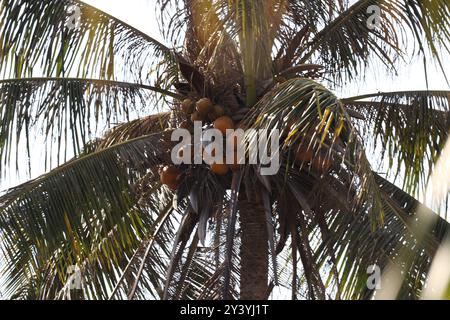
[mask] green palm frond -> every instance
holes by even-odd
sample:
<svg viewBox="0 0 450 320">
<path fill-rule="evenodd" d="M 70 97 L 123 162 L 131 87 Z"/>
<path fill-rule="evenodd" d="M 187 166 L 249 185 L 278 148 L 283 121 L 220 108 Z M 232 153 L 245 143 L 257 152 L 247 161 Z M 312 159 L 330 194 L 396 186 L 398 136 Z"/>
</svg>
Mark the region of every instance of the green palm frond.
<svg viewBox="0 0 450 320">
<path fill-rule="evenodd" d="M 357 130 L 352 125 L 349 116 L 343 107 L 341 101 L 330 91 L 318 83 L 308 79 L 296 78 L 284 83 L 273 89 L 262 98 L 255 109 L 245 121 L 249 126 L 258 129 L 267 129 L 270 133 L 274 128 L 285 134 L 282 149 L 293 159 L 296 152 L 301 148 L 311 149 L 315 156 L 323 163 L 328 158 L 339 165 L 335 168 L 339 173 L 341 170 L 353 172 L 353 176 L 350 180 L 354 182 L 357 191 L 352 200 L 355 207 L 367 206 L 372 214 L 374 227 L 383 220 L 383 212 L 379 196 L 370 165 L 368 161 Z"/>
<path fill-rule="evenodd" d="M 164 274 L 167 269 L 170 257 L 170 246 L 175 235 L 174 233 L 175 227 L 179 222 L 175 216 L 170 197 L 163 197 L 159 202 L 157 197 L 161 197 L 161 194 L 156 194 L 149 201 L 160 204 L 164 203 L 164 207 L 157 207 L 157 215 L 152 227 L 148 230 L 147 235 L 136 250 L 134 255 L 128 262 L 127 266 L 123 268 L 120 279 L 117 281 L 116 286 L 109 297 L 109 299 L 148 299 L 149 296 L 156 299 L 163 299 L 163 288 L 165 281 Z"/>
<path fill-rule="evenodd" d="M 275 66 L 279 72 L 291 67 L 297 65 L 300 59 L 314 34 L 318 33 L 321 28 L 325 25 L 338 13 L 344 10 L 348 6 L 347 1 L 324 1 L 320 0 L 302 1 L 290 1 L 284 0 L 282 1 L 272 1 L 281 3 L 286 6 L 286 12 L 283 18 L 283 22 L 279 28 L 276 40 L 280 44 L 276 44 L 277 50 L 277 54 L 275 58 Z"/>
<path fill-rule="evenodd" d="M 0 129 L 0 157 L 4 165 L 18 160 L 18 154 L 24 150 L 29 154 L 35 135 L 42 135 L 46 144 L 47 167 L 59 162 L 65 158 L 68 150 L 72 149 L 74 155 L 80 154 L 86 143 L 113 123 L 128 120 L 133 114 L 144 110 L 148 111 L 148 102 L 156 102 L 153 98 L 154 93 L 180 98 L 177 94 L 150 86 L 112 81 L 69 78 L 24 78 L 26 79 L 0 80 L 0 121 L 2 125 Z"/>
<path fill-rule="evenodd" d="M 424 1 L 390 0 L 386 1 L 370 0 L 359 0 L 346 10 L 341 12 L 331 23 L 326 24 L 324 28 L 316 34 L 311 42 L 311 46 L 299 62 L 306 63 L 309 59 L 317 56 L 320 65 L 327 66 L 328 71 L 338 78 L 345 74 L 350 78 L 355 77 L 374 57 L 390 68 L 394 68 L 397 59 L 404 56 L 408 49 L 408 39 L 412 33 L 418 49 L 424 53 L 428 49 L 439 59 L 439 52 L 437 48 L 449 49 L 447 40 L 450 35 L 450 4 L 445 1 Z M 381 9 L 380 25 L 369 29 L 368 22 L 372 13 L 368 13 L 368 8 L 374 5 Z M 427 45 L 423 45 L 424 39 Z"/>
<path fill-rule="evenodd" d="M 423 205 L 400 189 L 379 176 L 376 178 L 381 187 L 384 206 L 386 214 L 386 227 L 384 231 L 379 233 L 377 242 L 383 249 L 387 257 L 379 262 L 382 269 L 389 263 L 398 264 L 405 272 L 403 283 L 399 298 L 402 299 L 418 299 L 421 295 L 423 287 L 433 259 L 440 245 L 444 240 L 449 230 L 449 224 L 437 214 Z M 425 215 L 425 219 L 431 219 L 435 221 L 429 230 L 424 230 L 423 215 Z M 420 211 L 422 216 L 417 213 Z"/>
<path fill-rule="evenodd" d="M 127 122 L 125 122 L 116 126 L 110 130 L 101 138 L 94 141 L 87 147 L 87 150 L 99 150 L 130 140 L 155 133 L 164 131 L 164 130 L 168 129 L 176 124 L 176 115 L 172 112 L 163 112 Z"/>
<path fill-rule="evenodd" d="M 353 210 L 347 199 L 348 193 L 346 182 L 340 181 L 343 177 L 330 176 L 316 182 L 312 176 L 295 173 L 295 177 L 289 181 L 290 190 L 294 190 L 294 197 L 290 197 L 282 190 L 276 207 L 279 215 L 280 230 L 279 241 L 287 243 L 279 258 L 284 266 L 279 276 L 281 285 L 293 291 L 294 297 L 317 298 L 324 285 L 327 293 L 331 298 L 348 299 L 369 299 L 374 291 L 367 288 L 366 282 L 369 275 L 367 271 L 369 266 L 376 265 L 382 269 L 387 265 L 393 263 L 405 268 L 404 284 L 399 299 L 416 299 L 420 297 L 424 282 L 434 256 L 449 230 L 449 224 L 435 213 L 426 208 L 415 199 L 380 176 L 374 173 L 376 182 L 379 187 L 385 214 L 383 227 L 373 230 L 371 226 L 370 218 L 365 209 L 352 215 Z M 301 235 L 309 234 L 308 240 L 315 256 L 311 257 L 304 253 L 301 260 L 303 268 L 297 266 L 294 253 L 290 254 L 289 248 L 296 250 L 300 247 L 293 244 Z M 292 219 L 301 216 L 306 218 L 306 228 L 301 229 L 301 222 L 297 226 L 298 230 L 291 232 L 290 242 L 283 235 L 283 231 L 293 225 Z M 423 235 L 420 230 L 422 219 L 418 214 L 418 210 L 435 221 Z M 298 199 L 299 207 L 292 203 L 292 199 Z M 298 280 L 294 282 L 291 275 L 297 275 Z M 406 266 L 404 258 L 409 256 Z M 308 247 L 303 243 L 303 250 Z M 302 283 L 303 278 L 307 286 Z"/>
<path fill-rule="evenodd" d="M 71 76 L 96 78 L 112 80 L 117 78 L 119 73 L 118 66 L 128 66 L 120 71 L 129 75 L 136 80 L 149 77 L 150 68 L 160 63 L 159 69 L 168 71 L 175 66 L 173 52 L 161 43 L 121 21 L 95 8 L 77 0 L 45 0 L 41 1 L 21 0 L 1 0 L 0 5 L 0 70 L 4 76 L 17 78 L 35 76 Z M 66 28 L 66 23 L 71 15 L 68 11 L 71 6 L 78 6 L 81 14 L 79 24 L 76 28 Z M 141 70 L 147 65 L 147 70 Z M 126 62 L 117 64 L 121 61 Z"/>
<path fill-rule="evenodd" d="M 263 1 L 236 0 L 231 2 L 230 8 L 236 20 L 235 24 L 238 31 L 243 70 L 245 78 L 247 97 L 247 106 L 254 106 L 257 96 L 257 87 L 261 84 L 257 82 L 272 78 L 271 61 L 271 53 L 273 44 L 270 37 L 269 18 L 269 2 Z"/>
<path fill-rule="evenodd" d="M 388 159 L 387 170 L 394 175 L 394 179 L 399 178 L 403 181 L 403 187 L 407 192 L 416 193 L 424 189 L 434 166 L 448 138 L 450 123 L 450 91 L 412 91 L 410 92 L 394 92 L 378 93 L 343 99 L 344 104 L 349 108 L 365 115 L 366 120 L 358 122 L 361 128 L 360 132 L 364 133 L 364 141 L 377 152 L 381 151 L 380 161 Z"/>
<path fill-rule="evenodd" d="M 147 169 L 167 160 L 167 155 L 157 148 L 161 138 L 160 133 L 135 139 L 73 160 L 36 179 L 9 190 L 0 197 L 0 226 L 3 249 L 8 261 L 4 274 L 7 280 L 8 293 L 12 294 L 28 283 L 29 277 L 36 276 L 41 283 L 40 289 L 45 285 L 47 271 L 50 278 L 58 277 L 59 283 L 66 278 L 66 270 L 70 265 L 87 263 L 86 268 L 91 264 L 109 271 L 123 262 L 117 257 L 129 253 L 150 226 L 152 216 L 145 212 L 158 212 L 158 201 L 141 203 L 132 187 Z M 47 294 L 52 295 L 53 293 L 49 288 Z M 101 292 L 106 293 L 104 286 Z M 98 271 L 93 273 L 98 277 Z"/>
</svg>

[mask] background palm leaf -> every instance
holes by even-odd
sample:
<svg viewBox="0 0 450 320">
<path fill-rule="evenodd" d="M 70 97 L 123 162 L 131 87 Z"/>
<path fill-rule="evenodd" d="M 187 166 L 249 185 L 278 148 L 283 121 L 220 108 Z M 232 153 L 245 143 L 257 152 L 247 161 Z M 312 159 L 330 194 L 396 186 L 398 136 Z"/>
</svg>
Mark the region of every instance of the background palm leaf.
<svg viewBox="0 0 450 320">
<path fill-rule="evenodd" d="M 127 120 L 145 110 L 149 110 L 149 103 L 156 103 L 152 96 L 155 92 L 177 97 L 178 95 L 155 87 L 131 83 L 97 80 L 70 78 L 28 78 L 22 79 L 0 81 L 0 97 L 1 101 L 0 112 L 0 121 L 2 125 L 0 131 L 0 154 L 3 164 L 9 164 L 14 159 L 18 168 L 18 153 L 26 151 L 30 154 L 30 145 L 35 142 L 33 137 L 41 132 L 46 144 L 46 153 L 47 168 L 67 159 L 67 153 L 76 155 L 81 153 L 87 142 L 92 139 L 112 124 Z"/>
<path fill-rule="evenodd" d="M 347 107 L 365 115 L 365 119 L 360 121 L 361 132 L 365 132 L 364 140 L 376 150 L 382 150 L 381 159 L 386 155 L 388 162 L 387 171 L 394 174 L 394 179 L 400 178 L 406 191 L 416 194 L 418 190 L 424 190 L 430 174 L 448 138 L 450 124 L 449 91 L 418 91 L 416 92 L 403 92 L 381 93 L 349 98 L 343 100 Z"/>
<path fill-rule="evenodd" d="M 93 297 L 104 298 L 114 279 L 114 270 L 125 266 L 127 257 L 144 237 L 156 218 L 151 212 L 158 214 L 161 207 L 151 199 L 153 192 L 163 192 L 156 189 L 150 193 L 146 192 L 142 201 L 140 199 L 144 194 L 132 186 L 138 186 L 148 168 L 152 168 L 168 156 L 156 147 L 162 135 L 151 135 L 128 141 L 73 160 L 36 179 L 8 191 L 0 200 L 1 212 L 2 245 L 10 258 L 6 267 L 7 278 L 12 280 L 5 285 L 13 292 L 20 291 L 22 287 L 29 285 L 29 276 L 39 275 L 37 287 L 33 287 L 35 297 L 46 298 L 54 298 L 67 280 L 67 267 L 79 263 L 90 280 L 85 283 Z M 104 275 L 110 275 L 103 284 Z"/>
<path fill-rule="evenodd" d="M 172 51 L 159 42 L 125 23 L 95 8 L 77 0 L 47 0 L 38 2 L 26 0 L 2 0 L 0 4 L 0 14 L 1 26 L 0 69 L 4 75 L 16 78 L 31 76 L 57 76 L 68 75 L 112 80 L 117 77 L 116 60 L 122 58 L 128 68 L 120 71 L 132 76 L 130 79 L 138 80 L 150 76 L 140 72 L 146 63 L 157 64 L 164 61 L 168 67 L 174 61 L 171 57 Z M 81 9 L 80 27 L 71 29 L 66 27 L 69 8 L 74 5 Z M 40 21 L 38 25 L 34 23 Z"/>
</svg>

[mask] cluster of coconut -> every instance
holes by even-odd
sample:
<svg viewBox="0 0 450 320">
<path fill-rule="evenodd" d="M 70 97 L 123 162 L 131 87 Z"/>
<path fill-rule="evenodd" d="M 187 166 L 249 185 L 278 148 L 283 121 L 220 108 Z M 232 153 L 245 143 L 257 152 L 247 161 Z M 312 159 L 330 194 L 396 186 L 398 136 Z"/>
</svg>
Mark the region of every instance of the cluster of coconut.
<svg viewBox="0 0 450 320">
<path fill-rule="evenodd" d="M 162 168 L 161 168 L 159 172 L 160 178 L 161 183 L 167 186 L 172 190 L 174 191 L 178 189 L 178 188 L 181 183 L 181 177 L 182 172 L 175 166 L 166 166 Z"/>
<path fill-rule="evenodd" d="M 296 146 L 295 147 L 295 162 L 300 165 L 306 165 L 310 166 L 313 170 L 319 173 L 323 173 L 328 172 L 333 164 L 332 157 L 328 156 L 324 150 L 320 150 L 314 151 L 315 148 L 309 145 L 305 145 L 303 142 Z M 282 139 L 285 139 L 295 128 L 295 124 L 294 120 L 290 120 L 292 121 L 288 121 L 285 129 L 282 133 Z M 305 141 L 311 141 L 315 132 L 315 128 L 303 134 Z"/>
<path fill-rule="evenodd" d="M 181 105 L 183 112 L 190 118 L 192 122 L 196 121 L 209 122 L 214 122 L 219 119 L 223 117 L 230 118 L 225 116 L 225 110 L 222 106 L 218 105 L 214 105 L 209 98 L 203 98 L 195 102 L 188 98 L 183 101 Z"/>
<path fill-rule="evenodd" d="M 232 118 L 226 115 L 225 109 L 221 106 L 213 103 L 209 98 L 202 98 L 197 101 L 187 98 L 181 104 L 181 108 L 187 119 L 179 127 L 187 129 L 192 127 L 193 122 L 200 121 L 204 124 L 208 123 L 221 132 L 226 139 L 233 138 L 232 136 L 227 137 L 226 133 L 227 129 L 235 129 L 235 124 Z M 321 173 L 328 172 L 332 165 L 332 159 L 319 150 L 317 156 L 312 149 L 301 145 L 296 151 L 295 157 L 296 163 L 309 165 L 315 171 Z M 177 190 L 181 182 L 181 170 L 176 166 L 171 165 L 163 167 L 160 171 L 160 175 L 161 183 L 166 185 L 173 190 Z M 223 176 L 227 174 L 230 170 L 235 171 L 240 169 L 237 159 L 236 152 L 236 140 L 234 140 L 235 151 L 234 164 L 229 165 L 224 163 L 214 163 L 210 164 L 210 168 L 213 173 Z M 192 148 L 191 155 L 193 155 L 193 146 L 191 145 L 186 148 Z M 183 153 L 183 149 L 179 152 Z"/>
<path fill-rule="evenodd" d="M 226 133 L 228 129 L 235 129 L 235 123 L 230 117 L 226 115 L 225 109 L 220 105 L 215 104 L 208 98 L 204 98 L 194 101 L 188 98 L 181 103 L 181 108 L 183 112 L 189 120 L 185 121 L 180 126 L 187 129 L 196 121 L 200 121 L 203 123 L 211 123 L 213 127 L 221 132 L 226 138 Z M 165 166 L 160 172 L 161 183 L 167 185 L 170 189 L 175 190 L 178 188 L 181 181 L 181 171 L 175 166 Z M 229 165 L 224 163 L 212 163 L 210 166 L 211 171 L 218 175 L 224 175 L 228 174 L 229 170 L 238 170 L 239 166 L 236 164 Z"/>
<path fill-rule="evenodd" d="M 317 172 L 321 173 L 328 172 L 332 165 L 332 161 L 330 157 L 326 156 L 322 151 L 319 151 L 319 154 L 315 156 L 312 148 L 302 146 L 297 149 L 295 157 L 296 161 L 301 164 L 310 164 L 313 169 Z"/>
</svg>

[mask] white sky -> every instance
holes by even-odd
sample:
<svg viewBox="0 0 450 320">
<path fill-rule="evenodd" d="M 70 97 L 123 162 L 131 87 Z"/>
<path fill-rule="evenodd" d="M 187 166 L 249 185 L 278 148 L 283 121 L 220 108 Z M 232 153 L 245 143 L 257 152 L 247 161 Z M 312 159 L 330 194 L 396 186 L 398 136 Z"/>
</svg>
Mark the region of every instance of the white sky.
<svg viewBox="0 0 450 320">
<path fill-rule="evenodd" d="M 399 70 L 400 77 L 394 77 L 381 68 L 373 67 L 371 71 L 366 72 L 365 77 L 365 81 L 355 81 L 349 85 L 341 92 L 336 93 L 342 97 L 382 91 L 417 90 L 422 90 L 426 89 L 426 84 L 423 71 L 423 64 L 421 59 L 406 64 L 405 68 Z M 156 20 L 155 7 L 156 0 L 83 0 L 86 2 L 118 18 L 163 42 Z M 433 65 L 429 67 L 429 89 L 438 89 L 447 90 L 450 89 L 438 67 Z M 30 177 L 24 175 L 17 178 L 14 168 L 8 176 L 0 182 L 0 191 L 18 184 L 25 181 Z M 32 161 L 36 168 L 43 167 L 38 164 L 43 160 L 38 156 L 33 156 Z M 445 69 L 450 76 L 450 59 L 446 58 L 444 62 Z M 33 170 L 33 177 L 37 176 L 43 173 L 38 170 Z"/>
<path fill-rule="evenodd" d="M 155 6 L 156 0 L 130 0 L 126 1 L 120 0 L 83 0 L 84 2 L 94 6 L 122 20 L 136 28 L 159 40 L 164 40 L 160 35 L 159 29 L 156 21 L 155 10 L 156 10 Z"/>
</svg>

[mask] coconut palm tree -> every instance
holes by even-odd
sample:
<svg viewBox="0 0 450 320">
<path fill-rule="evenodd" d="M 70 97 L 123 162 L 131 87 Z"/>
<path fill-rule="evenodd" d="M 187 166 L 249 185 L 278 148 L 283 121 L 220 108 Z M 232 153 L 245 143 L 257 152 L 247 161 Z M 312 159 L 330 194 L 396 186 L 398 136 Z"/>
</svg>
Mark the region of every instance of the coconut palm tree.
<svg viewBox="0 0 450 320">
<path fill-rule="evenodd" d="M 307 0 L 155 0 L 164 43 L 79 0 L 0 0 L 0 151 L 2 176 L 12 168 L 21 173 L 29 171 L 32 150 L 44 151 L 45 174 L 6 191 L 0 196 L 1 278 L 5 297 L 20 299 L 266 299 L 273 296 L 274 287 L 288 289 L 293 299 L 370 299 L 375 288 L 367 285 L 369 267 L 376 265 L 383 271 L 395 266 L 404 272 L 395 297 L 407 299 L 419 298 L 436 251 L 447 235 L 448 222 L 416 200 L 447 140 L 450 121 L 450 91 L 381 92 L 356 97 L 338 97 L 332 92 L 359 80 L 369 66 L 380 65 L 393 72 L 414 55 L 439 62 L 443 72 L 442 55 L 450 50 L 450 2 L 437 0 Z M 259 165 L 210 166 L 204 163 L 174 165 L 170 156 L 172 148 L 171 133 L 175 128 L 192 128 L 192 120 L 200 120 L 205 127 L 263 129 L 271 134 L 280 130 L 280 169 L 276 175 L 264 176 Z M 389 163 L 385 173 L 372 170 L 381 163 Z M 371 14 L 380 8 L 380 20 Z M 366 156 L 366 150 L 376 150 L 376 154 Z"/>
</svg>

